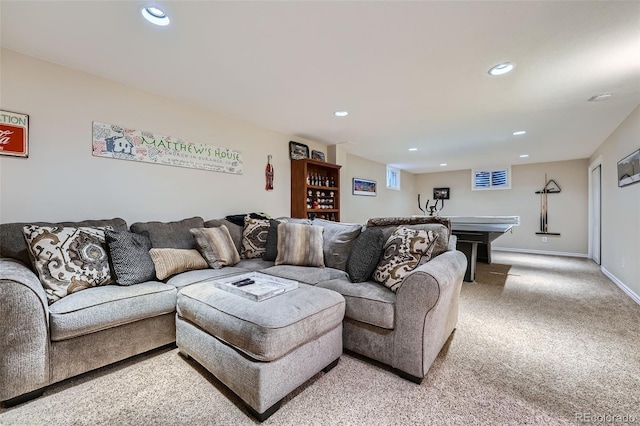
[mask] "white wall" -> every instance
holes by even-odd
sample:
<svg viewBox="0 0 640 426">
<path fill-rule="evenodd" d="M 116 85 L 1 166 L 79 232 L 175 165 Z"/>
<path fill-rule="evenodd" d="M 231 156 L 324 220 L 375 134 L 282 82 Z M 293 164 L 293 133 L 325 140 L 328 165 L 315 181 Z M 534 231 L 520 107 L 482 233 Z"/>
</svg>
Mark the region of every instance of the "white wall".
<svg viewBox="0 0 640 426">
<path fill-rule="evenodd" d="M 341 218 L 342 222 L 365 223 L 369 218 L 376 217 L 399 216 L 410 216 L 417 205 L 417 193 L 415 189 L 415 175 L 405 172 L 401 172 L 401 190 L 386 189 L 386 165 L 378 163 L 356 156 L 347 154 L 341 171 L 342 187 L 341 207 L 342 211 Z M 353 177 L 377 181 L 377 196 L 370 196 L 352 195 L 352 181 Z"/>
<path fill-rule="evenodd" d="M 136 221 L 159 220 L 174 220 L 197 215 L 207 219 L 251 211 L 263 211 L 275 216 L 290 215 L 290 164 L 288 146 L 289 140 L 296 140 L 326 152 L 325 146 L 262 128 L 81 72 L 6 50 L 1 50 L 0 107 L 5 110 L 28 114 L 30 119 L 29 159 L 0 156 L 0 222 L 73 220 L 122 217 L 130 224 Z M 242 151 L 245 174 L 237 175 L 96 157 L 92 157 L 92 124 L 94 120 L 157 133 Z M 275 174 L 274 191 L 265 192 L 265 165 L 269 154 L 273 155 Z"/>
<path fill-rule="evenodd" d="M 640 182 L 621 188 L 617 186 L 617 162 L 636 150 L 640 148 L 640 106 L 635 109 L 595 152 L 590 159 L 590 163 L 602 158 L 602 186 L 601 191 L 602 203 L 601 216 L 602 222 L 601 265 L 603 269 L 609 276 L 635 293 L 636 300 L 640 302 Z"/>
<path fill-rule="evenodd" d="M 471 170 L 421 174 L 416 177 L 416 188 L 422 195 L 424 205 L 425 199 L 432 199 L 433 187 L 450 187 L 450 200 L 445 200 L 445 206 L 440 214 L 444 216 L 474 216 L 495 215 L 520 216 L 521 225 L 514 228 L 512 232 L 498 238 L 491 246 L 530 251 L 537 251 L 586 256 L 588 249 L 588 237 L 587 232 L 588 220 L 587 197 L 588 190 L 587 159 L 566 161 L 512 166 L 512 188 L 503 190 L 471 191 Z M 540 230 L 540 195 L 534 193 L 543 188 L 545 172 L 548 179 L 554 179 L 561 188 L 561 193 L 548 195 L 548 231 L 562 234 L 558 237 L 548 236 L 548 243 L 543 243 L 541 236 L 534 234 Z"/>
</svg>

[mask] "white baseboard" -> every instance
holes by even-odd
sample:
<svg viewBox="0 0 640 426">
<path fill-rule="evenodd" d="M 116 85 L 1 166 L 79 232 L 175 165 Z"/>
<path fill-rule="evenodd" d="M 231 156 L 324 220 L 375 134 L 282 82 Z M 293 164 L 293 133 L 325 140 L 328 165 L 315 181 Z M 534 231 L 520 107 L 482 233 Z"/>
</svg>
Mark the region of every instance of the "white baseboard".
<svg viewBox="0 0 640 426">
<path fill-rule="evenodd" d="M 537 250 L 516 248 L 496 247 L 491 246 L 492 250 L 497 251 L 516 252 L 520 253 L 537 254 L 558 256 L 569 257 L 573 257 L 588 258 L 588 254 L 582 253 L 561 252 L 555 251 L 551 251 Z"/>
<path fill-rule="evenodd" d="M 601 270 L 605 276 L 611 280 L 615 284 L 623 291 L 632 299 L 638 304 L 640 305 L 640 296 L 635 293 L 634 291 L 629 288 L 620 280 L 614 275 L 605 268 L 601 266 Z"/>
</svg>

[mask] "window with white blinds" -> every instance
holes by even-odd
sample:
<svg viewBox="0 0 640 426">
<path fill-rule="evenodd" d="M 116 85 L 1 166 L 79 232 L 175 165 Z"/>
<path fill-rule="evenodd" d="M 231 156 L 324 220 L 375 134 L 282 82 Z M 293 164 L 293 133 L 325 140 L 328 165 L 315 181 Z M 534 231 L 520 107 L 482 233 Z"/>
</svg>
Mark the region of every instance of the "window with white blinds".
<svg viewBox="0 0 640 426">
<path fill-rule="evenodd" d="M 510 174 L 510 167 L 506 168 L 486 169 L 476 169 L 472 170 L 472 190 L 511 189 Z"/>
</svg>

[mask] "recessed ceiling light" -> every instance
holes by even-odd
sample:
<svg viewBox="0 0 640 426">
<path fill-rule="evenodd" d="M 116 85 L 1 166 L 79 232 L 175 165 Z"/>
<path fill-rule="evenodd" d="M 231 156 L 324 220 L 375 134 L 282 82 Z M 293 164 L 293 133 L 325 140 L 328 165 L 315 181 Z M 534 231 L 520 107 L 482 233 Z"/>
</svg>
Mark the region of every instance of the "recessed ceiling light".
<svg viewBox="0 0 640 426">
<path fill-rule="evenodd" d="M 416 151 L 419 149 L 417 148 L 410 148 L 407 150 L 412 151 Z"/>
<path fill-rule="evenodd" d="M 149 6 L 142 9 L 141 13 L 144 18 L 148 21 L 156 25 L 161 26 L 165 26 L 169 25 L 170 21 L 169 17 L 166 14 L 163 10 L 157 7 L 153 6 Z"/>
<path fill-rule="evenodd" d="M 488 73 L 491 75 L 496 76 L 505 74 L 513 70 L 515 65 L 514 64 L 509 62 L 505 62 L 505 63 L 498 64 L 489 69 Z"/>
<path fill-rule="evenodd" d="M 522 135 L 526 134 L 526 131 L 522 130 L 521 131 L 517 131 L 513 132 L 513 135 L 516 136 Z"/>
<path fill-rule="evenodd" d="M 440 166 L 443 167 L 447 166 L 449 164 L 445 163 L 441 163 Z"/>
<path fill-rule="evenodd" d="M 523 154 L 518 157 L 522 158 L 527 158 L 530 156 L 527 154 Z"/>
<path fill-rule="evenodd" d="M 612 96 L 610 93 L 602 93 L 604 94 L 595 95 L 588 99 L 589 102 L 595 102 L 602 101 L 606 100 Z"/>
<path fill-rule="evenodd" d="M 334 115 L 338 117 L 344 117 L 348 115 L 349 113 L 346 111 L 338 111 L 334 112 Z"/>
</svg>

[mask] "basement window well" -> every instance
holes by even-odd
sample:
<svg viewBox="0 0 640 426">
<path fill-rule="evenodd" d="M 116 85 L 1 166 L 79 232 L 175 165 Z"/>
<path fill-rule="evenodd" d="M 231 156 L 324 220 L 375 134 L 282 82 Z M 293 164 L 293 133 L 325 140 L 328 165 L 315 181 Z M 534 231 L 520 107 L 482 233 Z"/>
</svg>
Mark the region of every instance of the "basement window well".
<svg viewBox="0 0 640 426">
<path fill-rule="evenodd" d="M 386 172 L 386 185 L 387 189 L 400 190 L 401 171 L 398 169 L 388 166 L 387 165 Z"/>
</svg>

